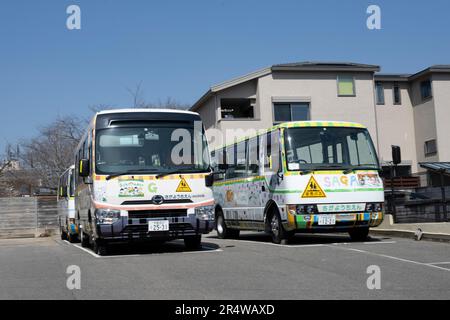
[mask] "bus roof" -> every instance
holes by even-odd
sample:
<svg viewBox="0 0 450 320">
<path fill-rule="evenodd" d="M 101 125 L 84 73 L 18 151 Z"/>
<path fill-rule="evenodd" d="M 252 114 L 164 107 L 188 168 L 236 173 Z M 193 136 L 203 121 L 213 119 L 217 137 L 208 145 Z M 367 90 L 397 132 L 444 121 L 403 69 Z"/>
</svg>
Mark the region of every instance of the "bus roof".
<svg viewBox="0 0 450 320">
<path fill-rule="evenodd" d="M 237 140 L 236 142 L 224 145 L 219 146 L 213 149 L 212 151 L 218 150 L 246 140 L 281 128 L 286 128 L 309 127 L 346 127 L 368 129 L 364 125 L 357 123 L 353 122 L 335 121 L 327 121 L 299 121 L 285 122 L 275 125 L 268 129 L 258 129 L 256 135 L 247 136 Z"/>
<path fill-rule="evenodd" d="M 281 128 L 304 127 L 346 127 L 367 128 L 363 125 L 358 123 L 353 122 L 335 121 L 295 121 L 293 122 L 285 122 L 274 126 L 271 130 L 274 129 Z"/>
<path fill-rule="evenodd" d="M 198 113 L 190 111 L 185 110 L 173 109 L 168 109 L 148 108 L 127 108 L 123 109 L 115 109 L 99 111 L 97 115 L 109 114 L 124 113 L 141 113 L 145 112 L 154 113 L 176 113 L 187 114 L 198 115 Z"/>
</svg>

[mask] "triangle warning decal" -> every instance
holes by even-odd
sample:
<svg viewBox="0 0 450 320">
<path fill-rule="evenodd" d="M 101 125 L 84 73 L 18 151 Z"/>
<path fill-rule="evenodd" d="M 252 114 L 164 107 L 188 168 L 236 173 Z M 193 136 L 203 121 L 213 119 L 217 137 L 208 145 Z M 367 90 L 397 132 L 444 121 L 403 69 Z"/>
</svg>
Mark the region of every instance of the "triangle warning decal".
<svg viewBox="0 0 450 320">
<path fill-rule="evenodd" d="M 309 181 L 302 195 L 302 198 L 324 198 L 327 196 L 326 195 L 313 176 L 312 176 Z"/>
</svg>

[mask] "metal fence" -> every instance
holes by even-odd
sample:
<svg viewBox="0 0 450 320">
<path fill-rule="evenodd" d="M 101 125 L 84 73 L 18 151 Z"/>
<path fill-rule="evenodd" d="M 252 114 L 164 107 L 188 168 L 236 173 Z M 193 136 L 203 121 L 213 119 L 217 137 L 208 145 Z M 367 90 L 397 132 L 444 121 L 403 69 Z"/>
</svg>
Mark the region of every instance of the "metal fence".
<svg viewBox="0 0 450 320">
<path fill-rule="evenodd" d="M 423 187 L 406 189 L 402 188 L 394 188 L 394 195 L 393 197 L 391 189 L 386 189 L 385 198 L 386 198 L 385 207 L 385 212 L 393 215 L 395 223 L 449 222 L 450 222 L 450 199 L 448 196 L 450 190 L 448 187 L 443 190 L 441 188 Z M 392 206 L 394 205 L 392 199 L 395 199 L 395 208 Z"/>
<path fill-rule="evenodd" d="M 397 205 L 396 210 L 394 214 L 394 223 L 415 223 L 438 222 L 450 222 L 450 201 L 448 201 L 444 204 L 439 200 L 422 200 L 420 201 L 416 201 L 402 205 Z"/>
<path fill-rule="evenodd" d="M 21 233 L 34 234 L 47 230 L 53 230 L 58 229 L 58 210 L 56 197 L 31 197 L 27 198 L 0 198 L 0 235 L 4 235 Z"/>
</svg>

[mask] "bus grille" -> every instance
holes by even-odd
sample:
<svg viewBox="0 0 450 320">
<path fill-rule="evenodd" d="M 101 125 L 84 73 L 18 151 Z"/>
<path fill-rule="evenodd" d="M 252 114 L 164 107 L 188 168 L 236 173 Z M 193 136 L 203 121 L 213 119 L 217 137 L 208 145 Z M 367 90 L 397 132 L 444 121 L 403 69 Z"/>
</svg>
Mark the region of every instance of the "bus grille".
<svg viewBox="0 0 450 320">
<path fill-rule="evenodd" d="M 172 210 L 151 210 L 133 211 L 129 211 L 128 214 L 128 218 L 131 219 L 137 219 L 160 218 L 181 217 L 187 217 L 187 210 L 185 209 L 174 209 Z"/>
</svg>

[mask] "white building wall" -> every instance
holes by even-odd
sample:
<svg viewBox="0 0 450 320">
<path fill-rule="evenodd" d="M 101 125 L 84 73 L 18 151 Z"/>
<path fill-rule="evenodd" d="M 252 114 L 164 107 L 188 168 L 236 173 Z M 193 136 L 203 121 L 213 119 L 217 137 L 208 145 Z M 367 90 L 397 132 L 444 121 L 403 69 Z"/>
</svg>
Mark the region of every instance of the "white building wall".
<svg viewBox="0 0 450 320">
<path fill-rule="evenodd" d="M 385 104 L 376 106 L 377 117 L 378 121 L 379 143 L 380 147 L 379 156 L 381 162 L 387 162 L 392 161 L 391 145 L 397 145 L 401 147 L 402 157 L 402 164 L 411 165 L 413 174 L 418 171 L 417 156 L 415 140 L 414 115 L 412 104 L 409 93 L 409 84 L 405 82 L 398 83 L 401 94 L 401 105 L 394 105 L 393 92 L 394 82 L 382 82 L 384 88 Z"/>
<path fill-rule="evenodd" d="M 287 72 L 276 72 L 259 79 L 259 96 L 260 107 L 262 111 L 261 122 L 266 126 L 271 126 L 273 123 L 273 98 L 280 98 L 288 100 L 290 96 L 294 100 L 300 98 L 309 99 L 311 111 L 311 120 L 350 121 L 360 123 L 368 127 L 370 133 L 376 147 L 378 146 L 374 100 L 373 73 L 352 73 L 355 78 L 356 97 L 339 97 L 337 90 L 337 73 L 313 72 L 309 73 Z"/>
<path fill-rule="evenodd" d="M 434 106 L 436 117 L 436 129 L 438 153 L 439 161 L 444 162 L 450 162 L 450 75 L 440 74 L 434 74 L 432 83 L 434 99 L 435 103 Z"/>
</svg>

